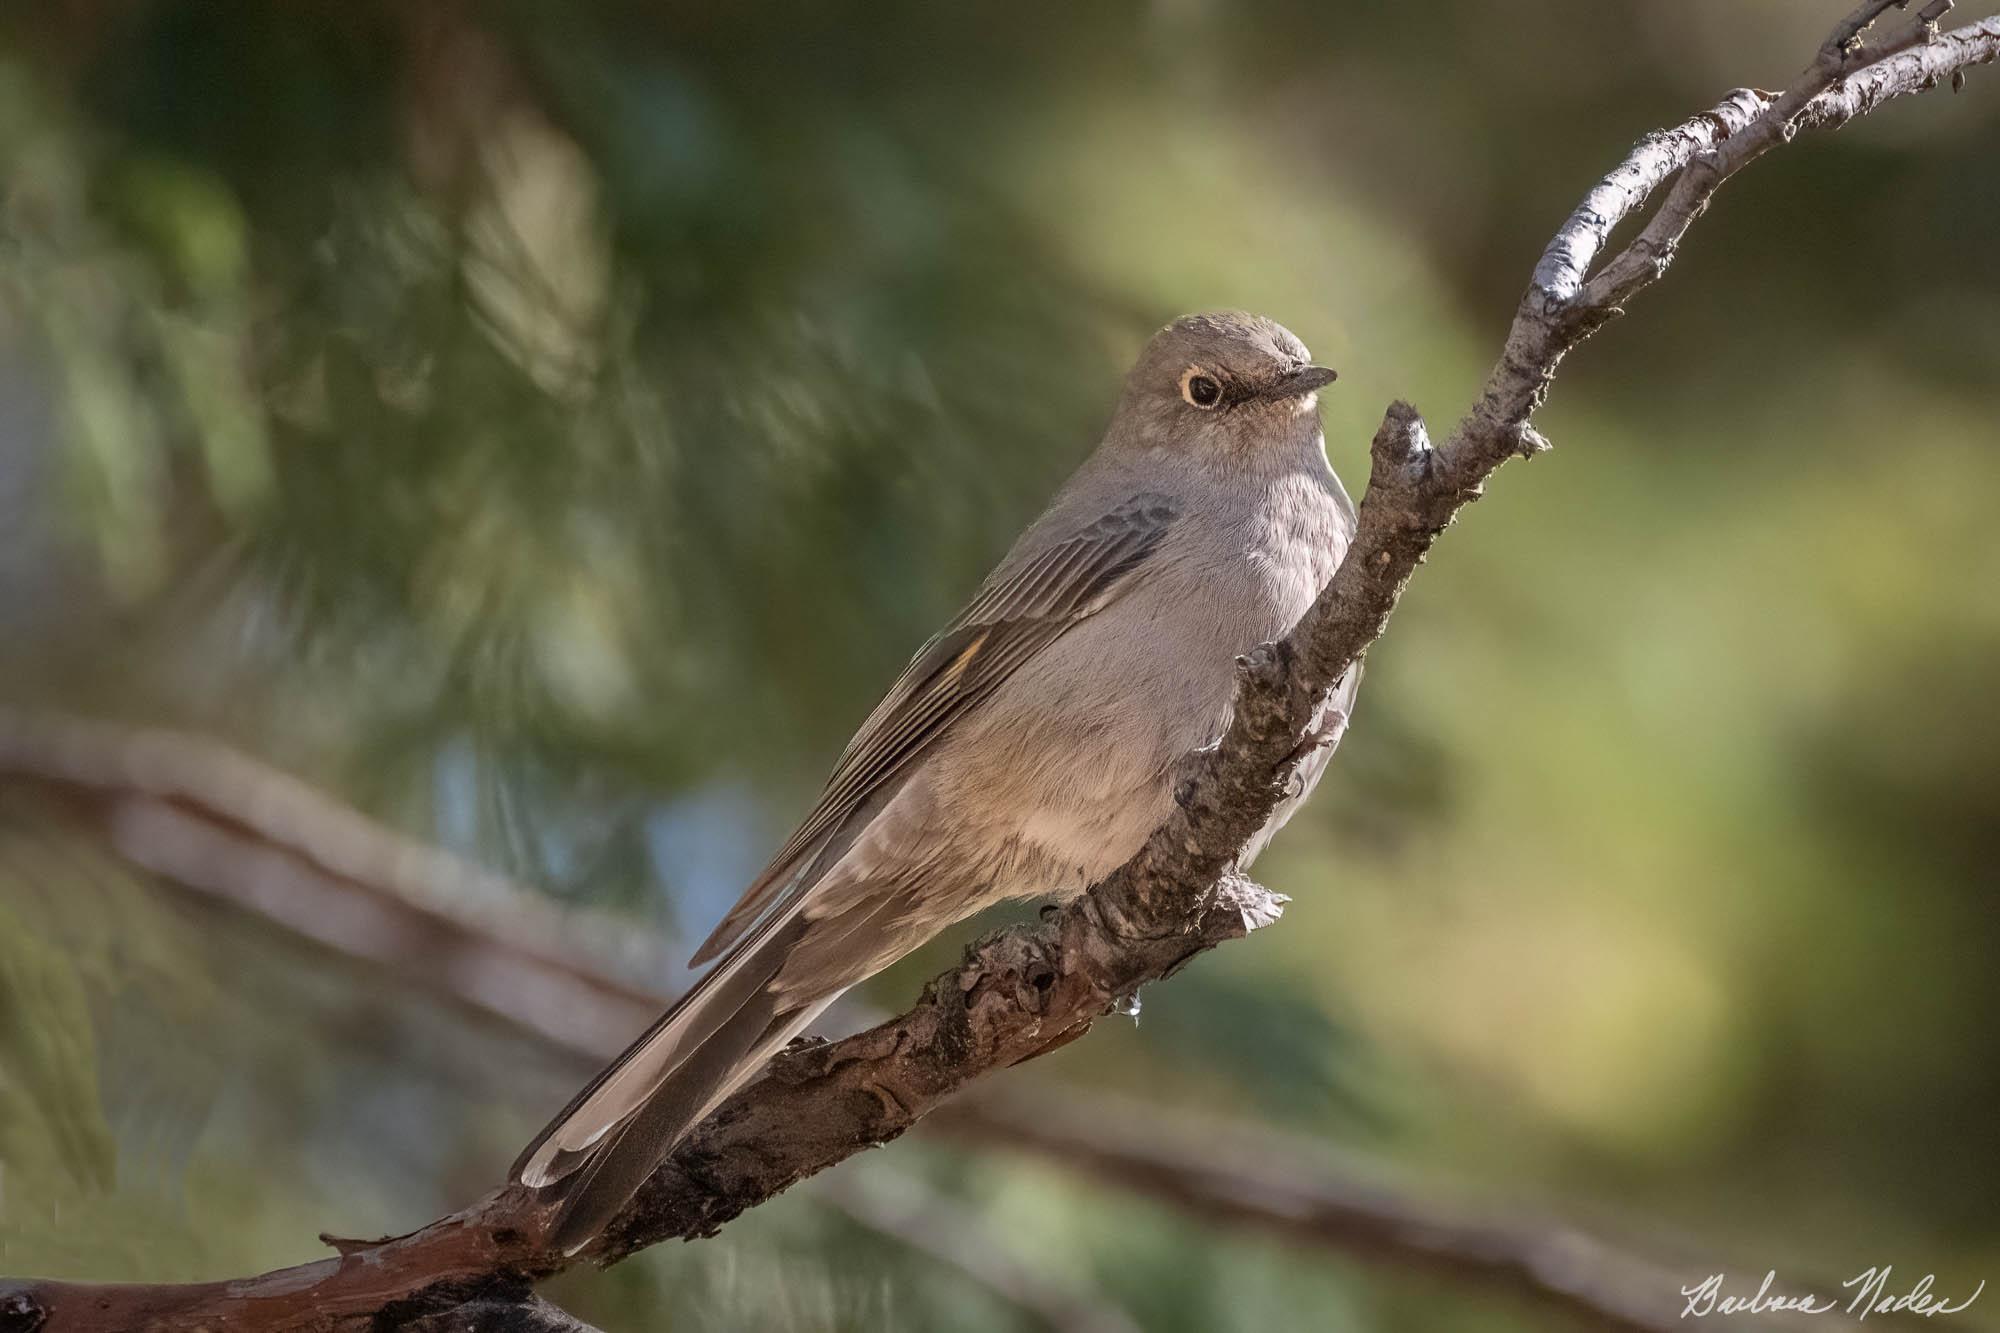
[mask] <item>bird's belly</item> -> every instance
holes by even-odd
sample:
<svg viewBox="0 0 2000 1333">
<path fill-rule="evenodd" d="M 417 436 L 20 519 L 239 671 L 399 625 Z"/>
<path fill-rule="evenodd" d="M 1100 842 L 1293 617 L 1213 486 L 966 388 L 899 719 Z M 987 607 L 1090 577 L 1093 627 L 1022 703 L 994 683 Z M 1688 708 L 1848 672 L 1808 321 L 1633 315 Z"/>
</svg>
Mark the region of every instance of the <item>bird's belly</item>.
<svg viewBox="0 0 2000 1333">
<path fill-rule="evenodd" d="M 1103 669 L 1116 655 L 1079 631 L 1015 678 L 1023 688 L 1011 690 L 946 742 L 929 767 L 946 818 L 985 850 L 990 897 L 1078 894 L 1129 858 L 1171 810 L 1171 778 L 1181 756 L 1213 739 L 1226 719 L 1232 683 L 1228 656 L 1214 672 L 1152 657 L 1121 662 L 1119 671 Z"/>
<path fill-rule="evenodd" d="M 1168 794 L 1165 785 L 1156 781 L 1094 802 L 1039 807 L 1019 822 L 998 888 L 1005 897 L 1048 895 L 1063 899 L 1079 894 L 1129 859 L 1166 815 Z"/>
<path fill-rule="evenodd" d="M 953 762 L 961 756 L 943 755 L 930 773 L 939 797 L 939 813 L 955 841 L 972 852 L 981 899 L 1077 894 L 1130 857 L 1165 815 L 1171 799 L 1164 770 L 1151 760 L 1151 748 L 1122 745 L 1101 736 L 1079 735 L 1060 740 L 1037 757 L 1032 747 L 1016 746 L 997 764 L 990 749 L 977 765 Z"/>
</svg>

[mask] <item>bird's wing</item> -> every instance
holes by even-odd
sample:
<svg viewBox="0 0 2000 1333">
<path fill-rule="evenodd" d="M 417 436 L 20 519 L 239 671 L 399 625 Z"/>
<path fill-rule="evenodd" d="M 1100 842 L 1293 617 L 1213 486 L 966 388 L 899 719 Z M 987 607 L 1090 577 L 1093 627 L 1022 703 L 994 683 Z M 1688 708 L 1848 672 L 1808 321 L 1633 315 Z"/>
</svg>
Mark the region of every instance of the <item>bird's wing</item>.
<svg viewBox="0 0 2000 1333">
<path fill-rule="evenodd" d="M 815 807 L 693 957 L 696 967 L 722 954 L 771 908 L 826 842 L 855 813 L 960 718 L 984 700 L 1025 661 L 1117 597 L 1135 571 L 1158 546 L 1178 513 L 1173 501 L 1162 495 L 1141 493 L 1067 539 L 991 577 L 967 607 L 919 652 L 847 746 Z"/>
</svg>

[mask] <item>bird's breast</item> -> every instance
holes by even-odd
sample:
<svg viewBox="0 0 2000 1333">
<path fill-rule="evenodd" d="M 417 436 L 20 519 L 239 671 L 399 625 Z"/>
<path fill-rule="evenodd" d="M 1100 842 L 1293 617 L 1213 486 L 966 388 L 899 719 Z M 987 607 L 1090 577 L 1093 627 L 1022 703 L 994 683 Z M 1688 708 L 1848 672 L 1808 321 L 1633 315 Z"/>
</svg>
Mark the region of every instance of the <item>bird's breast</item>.
<svg viewBox="0 0 2000 1333">
<path fill-rule="evenodd" d="M 1111 602 L 1023 664 L 1000 691 L 943 741 L 930 766 L 951 818 L 995 851 L 996 876 L 1014 883 L 1004 893 L 1078 891 L 1126 860 L 1170 812 L 1172 784 L 1183 756 L 1214 741 L 1228 722 L 1237 656 L 1290 630 L 1333 572 L 1346 542 L 1340 508 L 1322 483 L 1303 477 L 1217 518 L 1194 511 Z"/>
</svg>

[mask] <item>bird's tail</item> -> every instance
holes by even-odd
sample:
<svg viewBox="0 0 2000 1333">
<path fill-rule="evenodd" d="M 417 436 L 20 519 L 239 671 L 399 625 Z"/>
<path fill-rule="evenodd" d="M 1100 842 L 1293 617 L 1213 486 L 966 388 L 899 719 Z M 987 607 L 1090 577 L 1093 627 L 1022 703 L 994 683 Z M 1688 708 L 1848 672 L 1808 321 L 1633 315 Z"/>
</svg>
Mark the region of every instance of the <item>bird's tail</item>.
<svg viewBox="0 0 2000 1333">
<path fill-rule="evenodd" d="M 626 1203 L 682 1137 L 823 1009 L 829 1000 L 775 994 L 770 985 L 801 924 L 794 918 L 757 929 L 592 1081 L 531 1142 L 512 1166 L 511 1179 L 561 1199 L 550 1241 L 566 1253 L 574 1253 L 596 1235 Z"/>
</svg>

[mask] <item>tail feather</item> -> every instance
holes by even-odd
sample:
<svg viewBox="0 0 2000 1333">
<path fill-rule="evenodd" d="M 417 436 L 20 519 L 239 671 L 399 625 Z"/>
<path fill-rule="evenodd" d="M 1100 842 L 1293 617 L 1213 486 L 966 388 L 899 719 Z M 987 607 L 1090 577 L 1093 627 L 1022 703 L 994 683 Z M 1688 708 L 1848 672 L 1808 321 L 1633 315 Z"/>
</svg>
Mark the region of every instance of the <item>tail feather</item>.
<svg viewBox="0 0 2000 1333">
<path fill-rule="evenodd" d="M 769 985 L 803 925 L 795 918 L 761 928 L 679 1000 L 652 1027 L 578 1093 L 523 1151 L 510 1171 L 511 1179 L 561 1197 L 554 1239 L 567 1253 L 581 1247 L 617 1212 L 686 1133 L 718 1103 L 750 1077 L 775 1050 L 825 1006 L 806 997 L 774 994 Z"/>
<path fill-rule="evenodd" d="M 676 1143 L 718 1103 L 744 1082 L 813 1015 L 777 1010 L 775 998 L 765 994 L 746 1006 L 681 1063 L 653 1097 L 581 1155 L 581 1163 L 556 1186 L 562 1198 L 550 1240 L 564 1254 L 574 1253 L 596 1236 L 640 1189 Z"/>
</svg>

